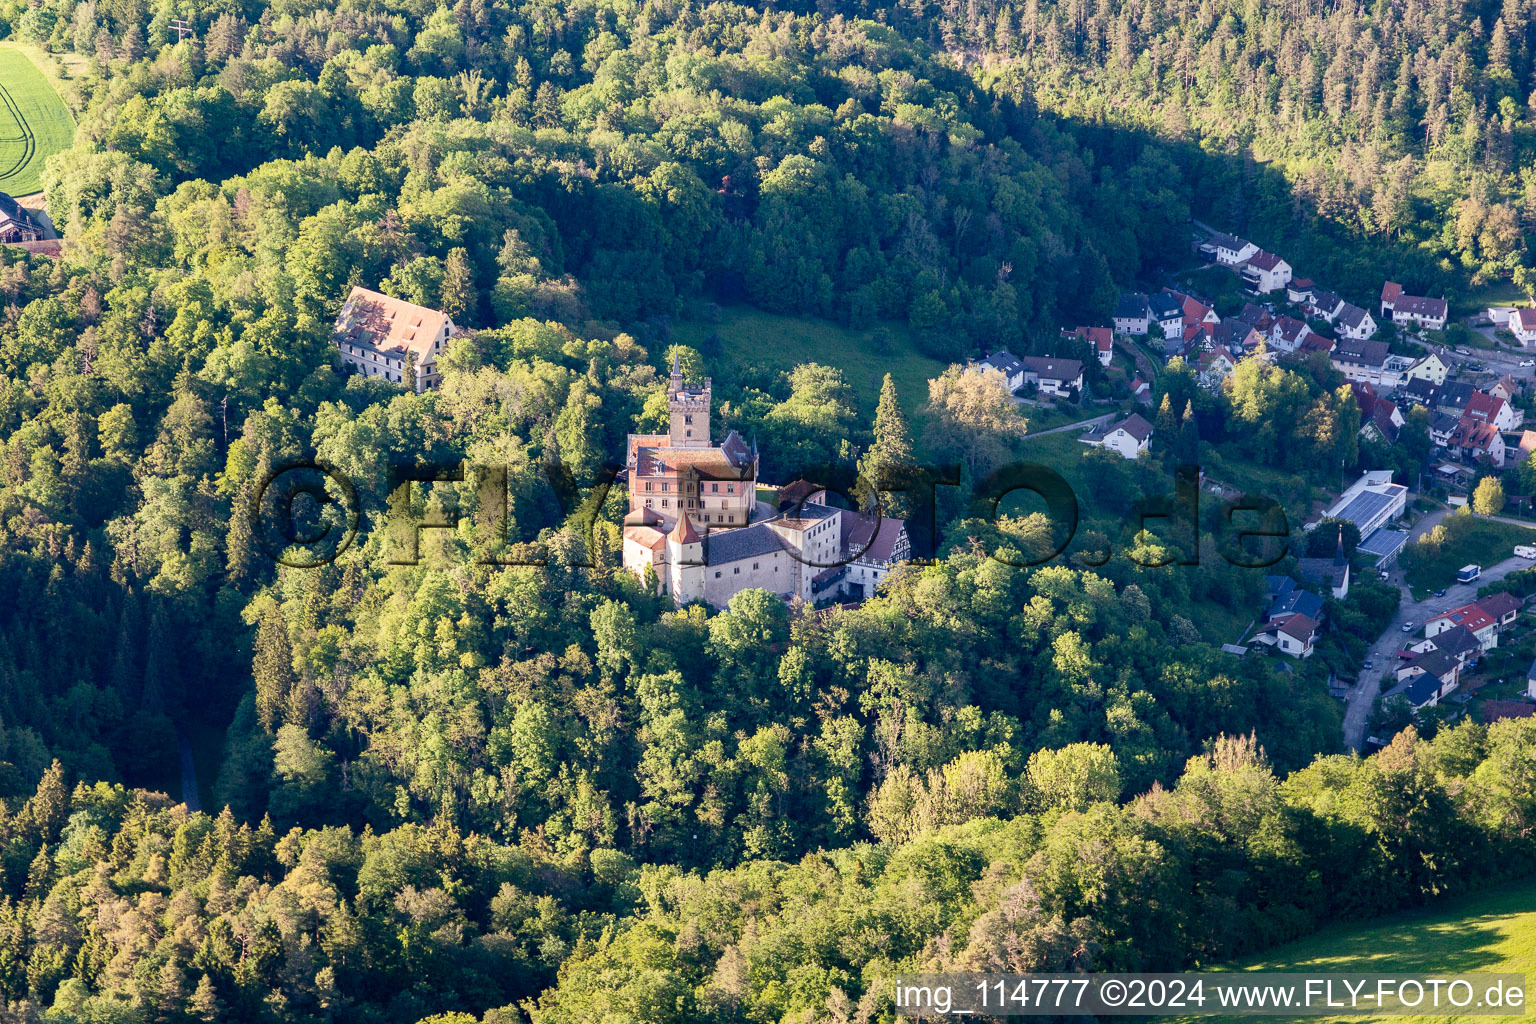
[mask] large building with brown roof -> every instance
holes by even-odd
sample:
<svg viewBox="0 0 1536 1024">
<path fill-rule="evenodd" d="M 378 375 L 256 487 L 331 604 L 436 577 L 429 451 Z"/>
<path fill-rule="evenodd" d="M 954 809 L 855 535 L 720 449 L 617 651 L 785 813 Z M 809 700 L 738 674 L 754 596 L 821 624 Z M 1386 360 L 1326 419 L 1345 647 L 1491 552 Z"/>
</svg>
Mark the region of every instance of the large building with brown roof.
<svg viewBox="0 0 1536 1024">
<path fill-rule="evenodd" d="M 711 444 L 710 417 L 712 383 L 688 387 L 675 360 L 668 385 L 669 429 L 666 434 L 629 435 L 627 459 L 629 506 L 623 529 L 624 567 L 646 579 L 680 606 L 699 600 L 719 609 L 744 589 L 764 589 L 784 599 L 809 602 L 869 596 L 894 566 L 910 557 L 904 521 L 874 517 L 829 505 L 824 488 L 801 480 L 780 489 L 777 503 L 757 503 L 758 452 L 732 430 L 718 447 Z"/>
<path fill-rule="evenodd" d="M 699 526 L 744 526 L 751 520 L 756 502 L 757 452 L 733 429 L 717 447 L 711 443 L 712 380 L 706 378 L 701 386 L 686 386 L 679 366 L 675 360 L 668 384 L 669 428 L 667 434 L 632 434 L 628 437 L 626 467 L 628 475 L 630 511 L 651 510 L 669 530 L 679 515 L 685 514 Z"/>
<path fill-rule="evenodd" d="M 332 338 L 348 371 L 397 383 L 411 382 L 418 393 L 440 382 L 437 361 L 446 351 L 449 340 L 460 332 L 446 313 L 360 287 L 353 287 L 334 326 Z"/>
</svg>

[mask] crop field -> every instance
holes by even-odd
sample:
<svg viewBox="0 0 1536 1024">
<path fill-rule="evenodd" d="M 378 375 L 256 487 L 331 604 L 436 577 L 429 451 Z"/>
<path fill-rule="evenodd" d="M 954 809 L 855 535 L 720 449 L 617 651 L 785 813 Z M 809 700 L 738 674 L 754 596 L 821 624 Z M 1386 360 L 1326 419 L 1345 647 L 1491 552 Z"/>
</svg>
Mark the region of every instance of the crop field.
<svg viewBox="0 0 1536 1024">
<path fill-rule="evenodd" d="M 23 51 L 11 46 L 0 46 L 0 190 L 17 197 L 40 191 L 43 167 L 47 157 L 71 146 L 75 124 L 63 101 L 43 73 Z"/>
</svg>

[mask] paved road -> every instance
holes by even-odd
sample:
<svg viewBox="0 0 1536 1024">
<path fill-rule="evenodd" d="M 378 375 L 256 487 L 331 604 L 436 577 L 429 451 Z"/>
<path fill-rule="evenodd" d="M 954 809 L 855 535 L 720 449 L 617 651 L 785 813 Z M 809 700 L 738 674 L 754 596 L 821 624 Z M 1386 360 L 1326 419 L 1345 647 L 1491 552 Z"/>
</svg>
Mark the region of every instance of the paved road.
<svg viewBox="0 0 1536 1024">
<path fill-rule="evenodd" d="M 1389 674 L 1396 662 L 1396 652 L 1407 643 L 1422 637 L 1422 628 L 1425 621 L 1474 600 L 1479 588 L 1502 579 L 1512 571 L 1533 567 L 1529 559 L 1513 557 L 1495 565 L 1484 568 L 1479 579 L 1469 584 L 1457 584 L 1447 587 L 1443 597 L 1430 596 L 1421 601 L 1413 601 L 1406 586 L 1400 582 L 1400 574 L 1394 572 L 1393 578 L 1399 580 L 1404 597 L 1396 616 L 1372 646 L 1366 656 L 1375 666 L 1370 670 L 1362 670 L 1355 684 L 1347 693 L 1343 731 L 1346 749 L 1362 750 L 1371 713 L 1384 684 L 1389 688 L 1396 683 Z M 1425 517 L 1425 523 L 1414 531 L 1415 537 L 1432 528 L 1446 513 L 1440 512 Z M 1410 634 L 1403 631 L 1403 626 L 1410 623 L 1414 627 Z"/>
<path fill-rule="evenodd" d="M 1083 420 L 1049 429 L 1031 432 L 1025 435 L 1025 440 L 1034 437 L 1077 429 L 1085 429 L 1109 422 L 1121 415 L 1116 411 L 1090 419 Z"/>
</svg>

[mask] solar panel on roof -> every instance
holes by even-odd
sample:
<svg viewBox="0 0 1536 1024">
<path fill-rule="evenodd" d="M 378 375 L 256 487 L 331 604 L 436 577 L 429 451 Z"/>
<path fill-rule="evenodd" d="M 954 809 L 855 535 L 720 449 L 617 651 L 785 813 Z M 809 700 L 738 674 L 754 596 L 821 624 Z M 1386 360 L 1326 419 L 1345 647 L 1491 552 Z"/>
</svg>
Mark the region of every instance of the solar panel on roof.
<svg viewBox="0 0 1536 1024">
<path fill-rule="evenodd" d="M 1344 519 L 1359 525 L 1369 522 L 1394 502 L 1393 496 L 1371 491 L 1365 491 L 1354 498 L 1337 514 L 1336 518 Z"/>
<path fill-rule="evenodd" d="M 1407 537 L 1406 532 L 1382 529 L 1373 530 L 1369 537 L 1359 544 L 1357 550 L 1382 557 L 1393 554 L 1405 545 Z"/>
</svg>

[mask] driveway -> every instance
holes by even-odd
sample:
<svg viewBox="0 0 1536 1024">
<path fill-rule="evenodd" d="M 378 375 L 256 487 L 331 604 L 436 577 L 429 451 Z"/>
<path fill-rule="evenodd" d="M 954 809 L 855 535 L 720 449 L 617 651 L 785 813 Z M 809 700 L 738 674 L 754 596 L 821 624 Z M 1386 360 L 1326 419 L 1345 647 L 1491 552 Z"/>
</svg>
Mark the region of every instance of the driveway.
<svg viewBox="0 0 1536 1024">
<path fill-rule="evenodd" d="M 1536 566 L 1530 559 L 1513 557 L 1495 565 L 1484 568 L 1479 578 L 1469 584 L 1456 584 L 1445 588 L 1445 597 L 1429 596 L 1422 601 L 1412 602 L 1407 586 L 1400 583 L 1404 598 L 1394 619 L 1371 647 L 1366 656 L 1375 666 L 1369 670 L 1362 670 L 1355 684 L 1347 692 L 1343 731 L 1346 750 L 1362 751 L 1370 716 L 1383 685 L 1390 689 L 1395 682 L 1389 673 L 1397 663 L 1396 652 L 1408 643 L 1421 639 L 1424 621 L 1475 600 L 1479 588 L 1502 579 L 1511 572 Z M 1415 537 L 1432 528 L 1446 513 L 1432 513 L 1414 532 Z M 1411 622 L 1414 628 L 1411 633 L 1404 633 L 1401 627 Z"/>
<path fill-rule="evenodd" d="M 1072 430 L 1083 430 L 1109 422 L 1122 415 L 1117 411 L 1110 413 L 1044 430 L 1030 432 L 1024 436 L 1024 440 L 1045 435 Z"/>
</svg>

